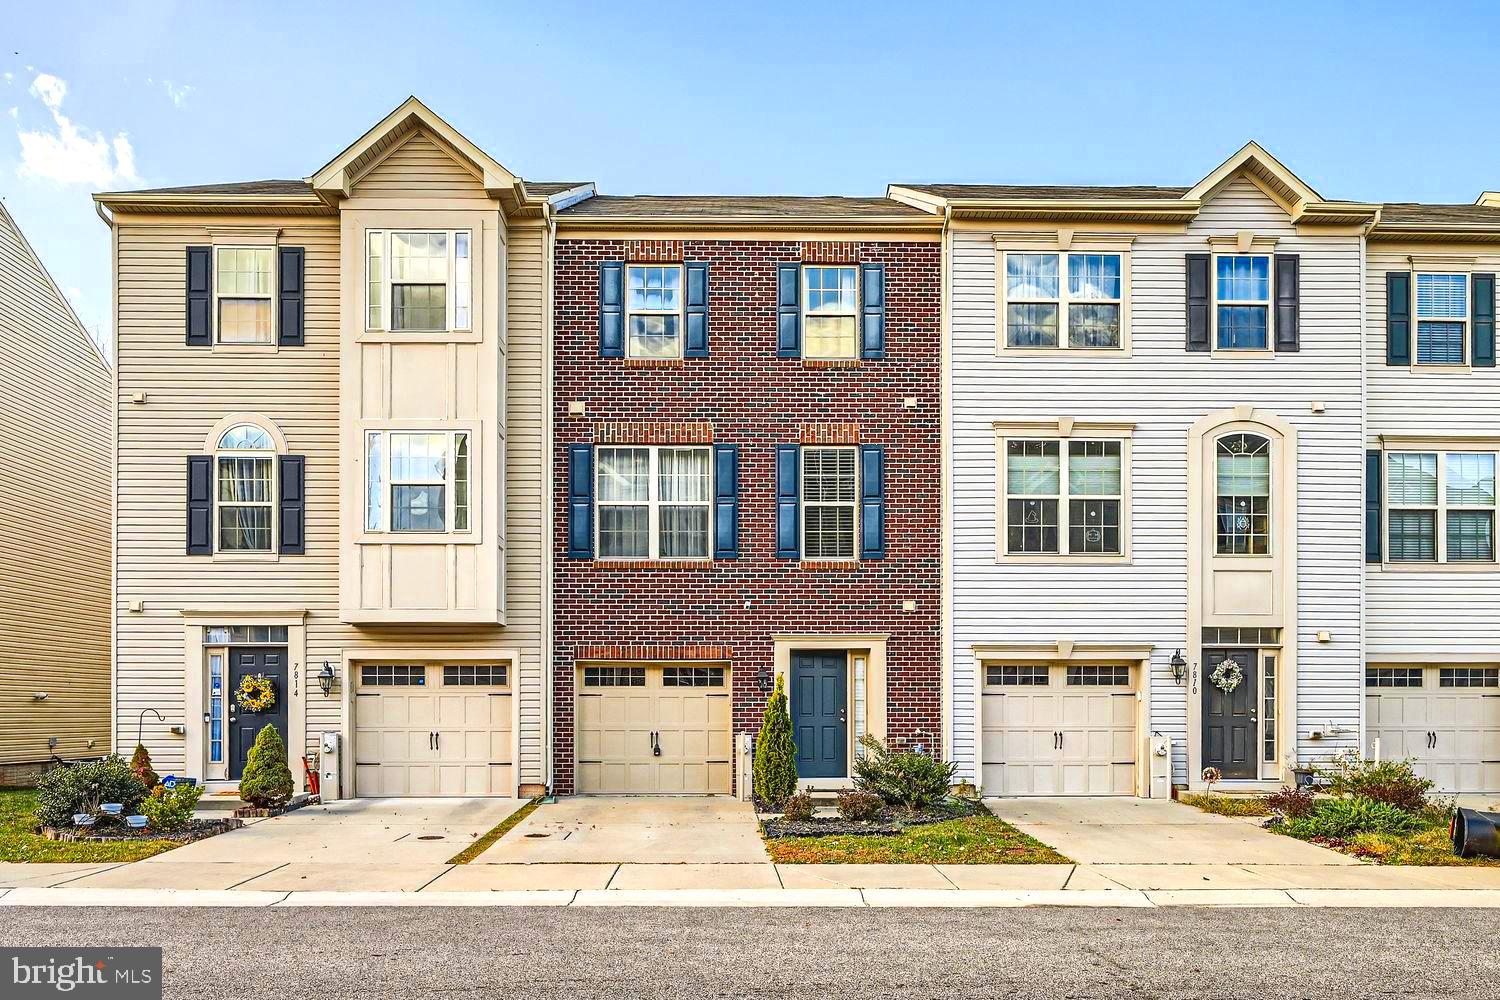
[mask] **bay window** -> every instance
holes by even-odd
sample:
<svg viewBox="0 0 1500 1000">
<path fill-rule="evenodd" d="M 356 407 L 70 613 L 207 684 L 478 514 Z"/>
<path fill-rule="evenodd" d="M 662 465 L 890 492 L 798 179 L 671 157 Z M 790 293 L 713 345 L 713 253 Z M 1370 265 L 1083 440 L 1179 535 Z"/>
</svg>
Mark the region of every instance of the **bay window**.
<svg viewBox="0 0 1500 1000">
<path fill-rule="evenodd" d="M 1023 438 L 1004 441 L 1004 553 L 1014 555 L 1119 555 L 1123 553 L 1124 446 L 1121 440 L 1068 440 Z"/>
<path fill-rule="evenodd" d="M 411 231 L 401 230 L 371 230 L 366 233 L 366 329 L 396 332 L 433 332 L 466 331 L 472 328 L 472 286 L 471 233 L 466 230 Z"/>
<path fill-rule="evenodd" d="M 1463 563 L 1495 561 L 1496 456 L 1495 452 L 1390 452 L 1386 464 L 1388 560 L 1394 562 Z"/>
<path fill-rule="evenodd" d="M 1122 317 L 1124 290 L 1123 257 L 1118 253 L 1031 253 L 1007 252 L 1004 256 L 1004 325 L 1007 348 L 1116 349 L 1122 347 Z"/>
<path fill-rule="evenodd" d="M 472 470 L 470 433 L 466 430 L 420 431 L 378 430 L 366 432 L 366 530 L 372 532 L 417 533 L 469 532 L 471 525 Z"/>
<path fill-rule="evenodd" d="M 597 451 L 597 551 L 600 559 L 709 559 L 712 494 L 710 448 L 704 447 L 600 447 Z"/>
</svg>

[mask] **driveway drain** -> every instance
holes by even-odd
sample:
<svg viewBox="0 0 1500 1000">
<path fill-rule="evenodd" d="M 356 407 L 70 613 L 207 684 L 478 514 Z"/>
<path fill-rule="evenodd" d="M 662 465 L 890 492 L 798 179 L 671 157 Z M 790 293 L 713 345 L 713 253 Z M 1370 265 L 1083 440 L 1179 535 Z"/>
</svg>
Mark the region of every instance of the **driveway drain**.
<svg viewBox="0 0 1500 1000">
<path fill-rule="evenodd" d="M 438 841 L 444 839 L 444 835 L 421 835 L 416 839 L 423 841 Z"/>
<path fill-rule="evenodd" d="M 533 839 L 544 839 L 550 837 L 550 833 L 540 832 L 533 832 L 525 835 L 526 838 Z"/>
</svg>

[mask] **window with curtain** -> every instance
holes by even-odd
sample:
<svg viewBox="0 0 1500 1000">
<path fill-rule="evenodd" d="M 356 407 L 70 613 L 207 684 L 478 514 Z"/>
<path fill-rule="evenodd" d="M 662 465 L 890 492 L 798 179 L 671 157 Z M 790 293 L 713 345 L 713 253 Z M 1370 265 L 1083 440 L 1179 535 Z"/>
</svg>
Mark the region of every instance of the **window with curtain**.
<svg viewBox="0 0 1500 1000">
<path fill-rule="evenodd" d="M 857 477 L 857 450 L 853 448 L 803 448 L 802 453 L 802 481 L 803 559 L 852 559 L 856 557 L 858 484 Z"/>
<path fill-rule="evenodd" d="M 1217 348 L 1223 350 L 1266 350 L 1269 346 L 1269 322 L 1271 291 L 1271 257 L 1264 255 L 1221 255 L 1216 258 L 1216 277 L 1215 286 L 1216 306 Z"/>
<path fill-rule="evenodd" d="M 472 281 L 471 234 L 468 230 L 418 231 L 369 230 L 366 234 L 366 328 L 399 332 L 442 332 L 472 329 Z"/>
<path fill-rule="evenodd" d="M 1463 365 L 1466 358 L 1468 311 L 1468 276 L 1464 274 L 1445 274 L 1417 273 L 1415 277 L 1416 291 L 1415 298 L 1417 337 L 1416 360 L 1418 364 L 1445 365 Z"/>
<path fill-rule="evenodd" d="M 222 433 L 215 451 L 216 479 L 217 483 L 215 508 L 217 549 L 222 552 L 272 552 L 273 534 L 276 453 L 274 441 L 266 430 L 253 424 L 239 424 Z"/>
<path fill-rule="evenodd" d="M 706 559 L 710 557 L 712 490 L 710 449 L 705 447 L 599 447 L 597 454 L 597 550 L 601 559 Z"/>
<path fill-rule="evenodd" d="M 222 344 L 273 344 L 274 247 L 237 248 L 221 247 L 216 250 L 214 293 L 217 303 L 216 315 L 217 341 Z"/>
<path fill-rule="evenodd" d="M 1123 442 L 1116 440 L 1084 440 L 1014 439 L 1005 442 L 1005 551 L 1010 554 L 1119 555 L 1123 550 Z"/>
<path fill-rule="evenodd" d="M 1270 550 L 1271 445 L 1268 439 L 1255 434 L 1239 433 L 1220 438 L 1216 447 L 1216 552 L 1221 555 L 1267 555 Z"/>
<path fill-rule="evenodd" d="M 803 269 L 805 287 L 804 304 L 804 357 L 830 360 L 853 359 L 858 356 L 858 319 L 857 268 L 853 266 L 808 266 Z"/>
<path fill-rule="evenodd" d="M 680 265 L 632 265 L 627 268 L 627 356 L 635 358 L 677 358 L 682 356 L 682 269 Z"/>
<path fill-rule="evenodd" d="M 1386 474 L 1388 562 L 1491 562 L 1495 560 L 1496 456 L 1494 452 L 1392 452 L 1387 455 Z"/>
<path fill-rule="evenodd" d="M 1123 295 L 1122 256 L 1116 253 L 1005 253 L 1005 344 L 1013 348 L 1109 349 L 1122 347 L 1122 317 Z"/>
<path fill-rule="evenodd" d="M 465 430 L 398 431 L 378 430 L 366 431 L 366 530 L 371 532 L 420 533 L 468 532 L 471 527 L 472 485 L 470 433 Z"/>
</svg>

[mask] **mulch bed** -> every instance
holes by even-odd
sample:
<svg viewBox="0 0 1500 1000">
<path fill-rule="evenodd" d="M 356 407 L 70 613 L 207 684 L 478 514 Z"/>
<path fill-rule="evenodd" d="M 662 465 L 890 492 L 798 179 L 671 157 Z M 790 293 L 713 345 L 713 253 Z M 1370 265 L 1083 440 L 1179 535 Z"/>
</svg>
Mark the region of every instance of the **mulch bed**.
<svg viewBox="0 0 1500 1000">
<path fill-rule="evenodd" d="M 866 821 L 851 821 L 838 816 L 818 817 L 804 821 L 791 821 L 778 816 L 764 819 L 762 824 L 766 836 L 770 838 L 845 835 L 892 836 L 910 828 L 981 814 L 987 810 L 976 800 L 953 798 L 936 809 L 910 812 L 891 808 L 875 819 Z"/>
<path fill-rule="evenodd" d="M 95 828 L 86 833 L 77 830 L 42 827 L 38 833 L 49 840 L 75 842 L 103 842 L 168 840 L 186 843 L 204 839 L 242 827 L 244 822 L 236 818 L 209 819 L 193 819 L 179 829 L 167 834 L 149 829 L 133 830 L 122 825 L 99 829 Z"/>
</svg>

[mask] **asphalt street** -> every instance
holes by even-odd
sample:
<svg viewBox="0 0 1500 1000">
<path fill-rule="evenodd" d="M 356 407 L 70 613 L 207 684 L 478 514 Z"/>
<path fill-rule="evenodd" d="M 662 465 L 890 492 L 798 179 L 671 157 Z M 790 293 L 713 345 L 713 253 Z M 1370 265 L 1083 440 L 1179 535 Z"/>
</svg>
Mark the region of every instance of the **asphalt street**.
<svg viewBox="0 0 1500 1000">
<path fill-rule="evenodd" d="M 1493 912 L 1431 909 L 879 909 L 429 908 L 143 909 L 13 907 L 0 909 L 0 945 L 160 945 L 165 951 L 166 996 L 175 998 L 498 997 L 575 998 L 822 997 L 984 998 L 1201 997 L 1228 998 L 1493 997 L 1500 994 L 1500 956 Z"/>
</svg>

